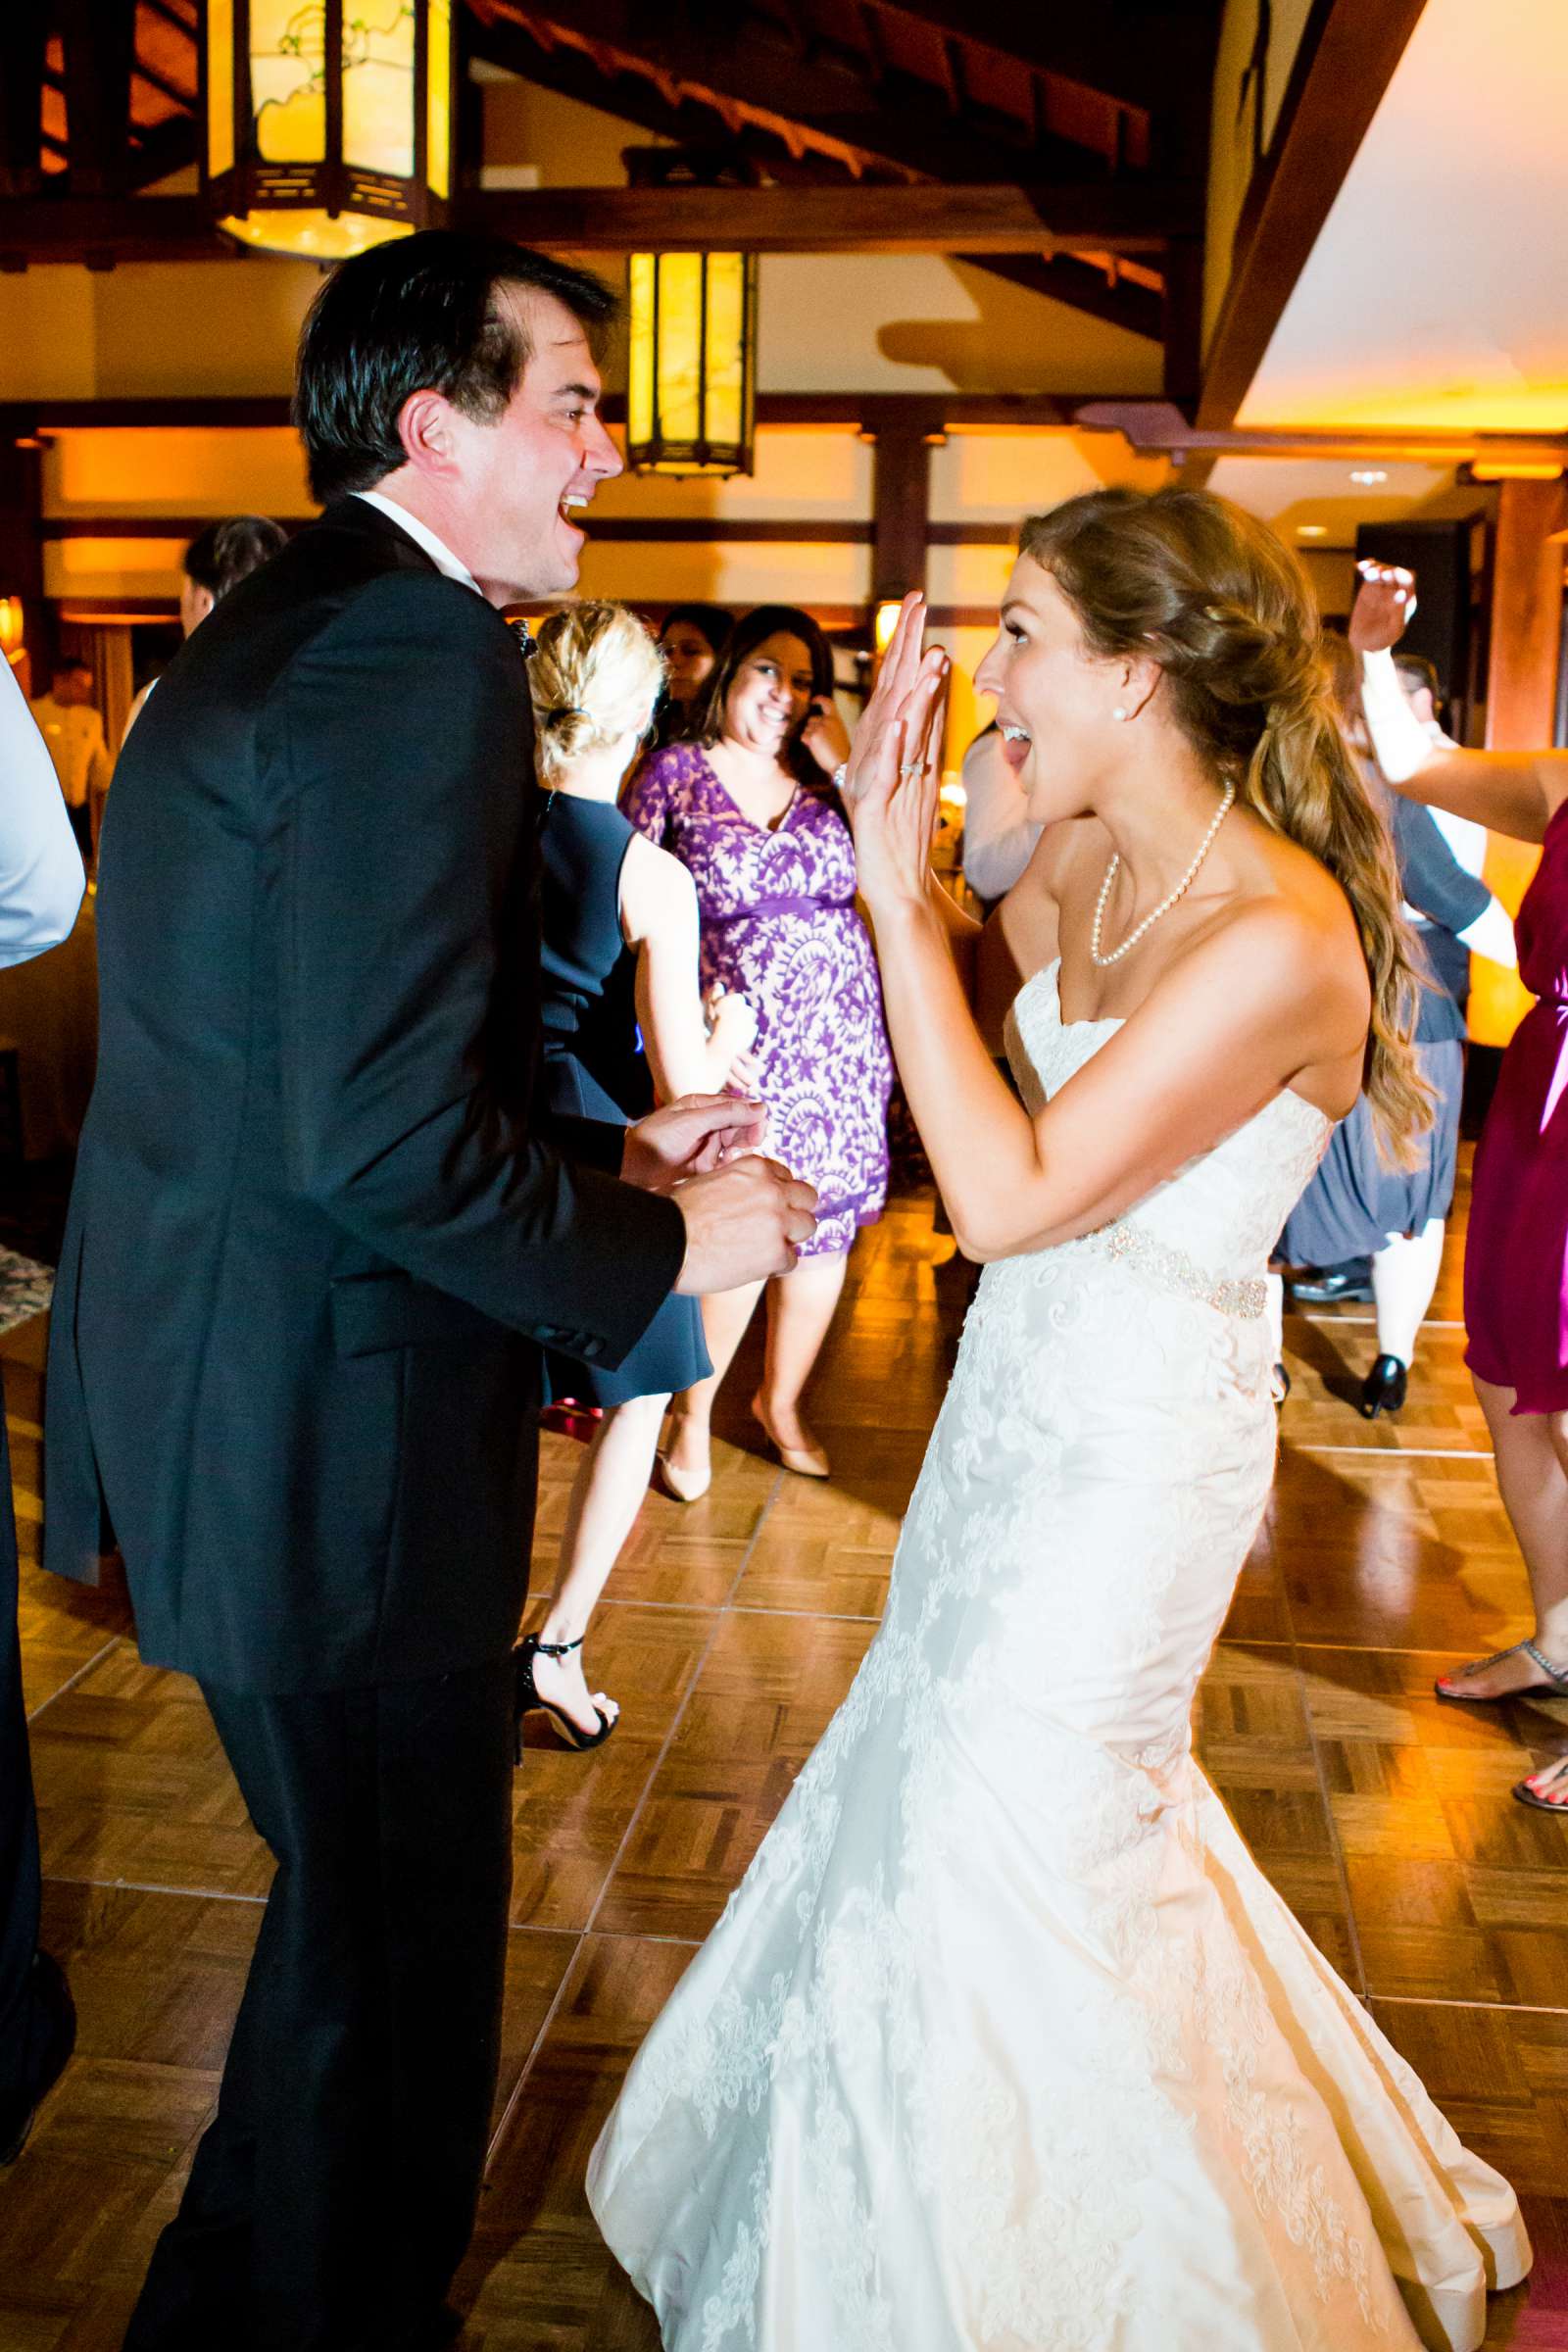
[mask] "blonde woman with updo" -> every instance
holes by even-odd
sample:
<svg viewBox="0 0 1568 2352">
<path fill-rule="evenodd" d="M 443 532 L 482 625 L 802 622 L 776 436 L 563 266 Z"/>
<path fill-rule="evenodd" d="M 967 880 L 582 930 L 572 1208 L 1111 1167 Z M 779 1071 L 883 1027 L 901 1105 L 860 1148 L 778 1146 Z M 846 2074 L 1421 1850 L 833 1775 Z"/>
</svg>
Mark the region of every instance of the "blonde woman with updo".
<svg viewBox="0 0 1568 2352">
<path fill-rule="evenodd" d="M 1263 526 L 1203 491 L 1099 491 L 1025 523 L 996 644 L 979 670 L 1043 841 L 989 930 L 986 968 L 1010 972 L 1006 1041 L 1022 1102 L 995 1070 L 959 975 L 976 936 L 930 876 L 945 657 L 920 651 L 921 611 L 911 599 L 851 753 L 846 783 L 899 1070 L 961 1247 L 986 1267 L 897 1552 L 884 1624 L 748 1873 L 635 2061 L 589 2170 L 593 2211 L 678 2352 L 1476 2352 L 1487 2328 L 1486 2289 L 1519 2281 L 1531 2255 L 1509 2185 L 1462 2146 L 1407 2067 L 1264 1879 L 1192 1755 L 1188 1713 L 1269 1494 L 1276 1442 L 1264 1268 L 1284 1215 L 1363 1084 L 1392 1152 L 1410 1152 L 1430 1112 L 1412 1061 L 1413 992 L 1389 851 L 1326 695 L 1312 597 L 1295 560 Z"/>
<path fill-rule="evenodd" d="M 636 1029 L 640 1025 L 653 1086 L 661 1102 L 748 1083 L 755 1022 L 744 995 L 712 991 L 706 1009 L 698 991 L 698 907 L 692 880 L 677 860 L 640 836 L 615 806 L 619 786 L 646 734 L 662 680 L 662 658 L 637 616 L 617 605 L 582 602 L 557 611 L 541 625 L 529 666 L 540 786 L 547 796 L 541 822 L 542 1099 L 549 1111 L 610 1121 L 636 1115 Z M 604 1408 L 569 1497 L 556 1592 L 543 1626 L 520 1644 L 518 1664 L 520 1701 L 547 1710 L 570 1746 L 602 1745 L 619 1717 L 615 1700 L 588 1689 L 580 1654 L 592 1612 L 641 1505 L 668 1397 L 710 1370 L 698 1301 L 671 1294 L 635 1347 L 613 1372 L 553 1357 L 547 1363 L 552 1391 Z"/>
</svg>

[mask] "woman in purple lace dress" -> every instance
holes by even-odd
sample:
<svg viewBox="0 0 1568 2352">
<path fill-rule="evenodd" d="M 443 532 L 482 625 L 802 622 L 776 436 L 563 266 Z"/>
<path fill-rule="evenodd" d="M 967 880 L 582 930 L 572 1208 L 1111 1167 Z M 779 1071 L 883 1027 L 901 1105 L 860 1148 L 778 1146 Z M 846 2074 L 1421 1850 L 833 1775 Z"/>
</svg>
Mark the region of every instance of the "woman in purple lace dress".
<svg viewBox="0 0 1568 2352">
<path fill-rule="evenodd" d="M 833 708 L 831 655 L 816 623 L 791 607 L 763 607 L 740 621 L 712 677 L 691 740 L 654 753 L 637 773 L 623 806 L 633 824 L 689 867 L 700 897 L 702 984 L 744 993 L 757 1014 L 758 1090 L 770 1111 L 768 1150 L 819 1192 L 819 1222 L 795 1270 L 768 1285 L 766 1369 L 752 1410 L 786 1465 L 805 1475 L 826 1477 L 829 1461 L 801 1416 L 801 1396 L 831 1322 L 856 1230 L 880 1215 L 887 1189 L 886 1115 L 893 1073 L 874 956 L 856 907 L 853 838 L 830 778 L 850 747 Z M 662 1475 L 680 1499 L 693 1501 L 709 1485 L 711 1402 L 760 1296 L 760 1286 L 704 1301 L 704 1320 L 712 1375 L 676 1400 Z"/>
</svg>

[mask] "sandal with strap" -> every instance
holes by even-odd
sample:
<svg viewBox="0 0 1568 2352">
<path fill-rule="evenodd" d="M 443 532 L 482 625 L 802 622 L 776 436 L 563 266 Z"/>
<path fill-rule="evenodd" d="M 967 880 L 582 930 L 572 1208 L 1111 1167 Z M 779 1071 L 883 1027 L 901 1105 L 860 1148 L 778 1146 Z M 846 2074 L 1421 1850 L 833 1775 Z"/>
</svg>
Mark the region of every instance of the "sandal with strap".
<svg viewBox="0 0 1568 2352">
<path fill-rule="evenodd" d="M 1545 1767 L 1513 1787 L 1511 1793 L 1515 1799 L 1525 1805 L 1562 1816 L 1568 1816 L 1568 1775 L 1559 1783 L 1561 1793 L 1554 1796 L 1541 1794 L 1532 1784 L 1561 1771 L 1563 1759 L 1558 1759 L 1555 1764 Z"/>
<path fill-rule="evenodd" d="M 1446 1677 L 1434 1684 L 1435 1695 L 1447 1702 L 1477 1705 L 1505 1703 L 1542 1692 L 1556 1695 L 1568 1695 L 1568 1670 L 1555 1665 L 1533 1641 L 1525 1640 L 1486 1658 L 1476 1661 L 1463 1671 L 1468 1675 L 1484 1672 L 1506 1659 L 1522 1652 L 1540 1669 L 1544 1679 L 1505 1692 L 1475 1694 L 1450 1684 Z"/>
<path fill-rule="evenodd" d="M 514 1760 L 520 1766 L 522 1759 L 522 1719 L 528 1711 L 541 1710 L 549 1714 L 562 1738 L 575 1750 L 583 1751 L 598 1747 L 608 1740 L 619 1719 L 595 1706 L 600 1728 L 596 1734 L 586 1734 L 570 1715 L 538 1692 L 534 1673 L 535 1657 L 562 1658 L 582 1647 L 585 1636 L 567 1643 L 550 1644 L 529 1634 L 517 1644 L 513 1653 L 515 1673 L 515 1707 Z"/>
</svg>

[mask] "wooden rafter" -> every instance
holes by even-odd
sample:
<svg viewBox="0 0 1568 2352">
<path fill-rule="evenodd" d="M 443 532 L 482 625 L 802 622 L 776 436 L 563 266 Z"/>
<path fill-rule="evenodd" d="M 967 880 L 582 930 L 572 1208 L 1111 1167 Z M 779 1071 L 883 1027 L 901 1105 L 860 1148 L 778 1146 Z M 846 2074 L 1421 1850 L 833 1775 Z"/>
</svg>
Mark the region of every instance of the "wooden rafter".
<svg viewBox="0 0 1568 2352">
<path fill-rule="evenodd" d="M 738 249 L 750 252 L 1014 254 L 1064 252 L 1159 254 L 1170 236 L 1198 233 L 1199 192 L 1184 183 L 1095 181 L 1042 185 L 936 185 L 761 188 L 552 189 L 485 194 L 466 201 L 464 214 L 525 242 L 588 251 Z"/>
<path fill-rule="evenodd" d="M 599 187 L 465 193 L 455 208 L 458 221 L 537 246 L 582 252 L 728 249 L 761 253 L 911 253 L 1033 255 L 1092 251 L 1159 253 L 1174 220 L 1191 232 L 1196 203 L 1190 188 L 1107 183 L 1038 188 L 911 186 L 615 189 Z M 132 200 L 50 195 L 0 200 L 0 257 L 6 263 L 215 258 L 234 253 L 198 197 L 145 196 Z"/>
<path fill-rule="evenodd" d="M 1094 169 L 1090 153 L 1054 137 L 1034 147 L 1024 122 L 954 105 L 950 96 L 910 74 L 888 74 L 881 85 L 844 50 L 799 56 L 779 29 L 769 38 L 755 19 L 728 38 L 701 37 L 665 12 L 653 30 L 620 0 L 484 0 L 474 37 L 477 54 L 490 54 L 491 29 L 508 23 L 600 57 L 612 56 L 622 70 L 649 74 L 711 106 L 726 98 L 797 127 L 803 135 L 940 180 L 982 182 L 995 179 L 1004 160 L 1042 177 Z"/>
<path fill-rule="evenodd" d="M 492 12 L 474 29 L 475 51 L 488 61 L 582 103 L 600 106 L 680 144 L 701 138 L 704 116 L 718 111 L 740 154 L 759 160 L 771 174 L 780 175 L 780 150 L 790 126 L 769 124 L 744 102 L 681 85 L 676 107 L 656 90 L 649 73 L 628 70 L 616 51 L 595 42 L 592 56 L 545 20 L 523 21 L 510 9 L 507 18 Z M 1139 283 L 1121 282 L 1114 267 L 1096 266 L 1074 257 L 999 257 L 977 253 L 964 258 L 1016 283 L 1123 328 L 1158 340 L 1163 326 L 1161 277 L 1154 269 L 1138 271 Z M 898 112 L 884 91 L 868 131 L 881 153 L 825 136 L 819 123 L 802 126 L 802 135 L 789 139 L 790 177 L 805 175 L 842 183 L 842 176 L 916 175 L 916 165 L 889 157 L 886 148 L 903 143 L 890 129 Z M 908 153 L 919 157 L 919 177 L 933 176 L 931 141 L 910 142 Z M 875 22 L 872 0 L 858 0 L 861 33 Z"/>
<path fill-rule="evenodd" d="M 1260 366 L 1270 340 L 1421 15 L 1426 0 L 1317 0 L 1300 44 L 1269 151 L 1254 175 L 1238 228 L 1228 288 L 1205 356 L 1198 423 L 1207 429 L 1231 425 Z"/>
<path fill-rule="evenodd" d="M 871 0 L 878 14 L 889 21 L 921 25 L 961 39 L 967 45 L 1147 115 L 1169 106 L 1173 94 L 1209 71 L 1217 9 L 1193 0 L 1187 6 L 1063 5 L 1063 0 L 1027 0 L 988 19 L 979 18 L 971 0 Z"/>
<path fill-rule="evenodd" d="M 812 154 L 831 172 L 835 167 L 851 177 L 862 177 L 868 166 L 884 174 L 890 168 L 857 147 L 824 138 L 804 141 L 799 126 L 714 91 L 700 94 L 650 71 L 633 71 L 601 45 L 591 50 L 564 40 L 545 22 L 527 24 L 513 18 L 490 20 L 474 25 L 472 54 L 554 93 L 601 109 L 679 144 L 711 144 L 711 117 L 717 113 L 740 151 L 771 161 L 775 157 L 798 164 Z"/>
</svg>

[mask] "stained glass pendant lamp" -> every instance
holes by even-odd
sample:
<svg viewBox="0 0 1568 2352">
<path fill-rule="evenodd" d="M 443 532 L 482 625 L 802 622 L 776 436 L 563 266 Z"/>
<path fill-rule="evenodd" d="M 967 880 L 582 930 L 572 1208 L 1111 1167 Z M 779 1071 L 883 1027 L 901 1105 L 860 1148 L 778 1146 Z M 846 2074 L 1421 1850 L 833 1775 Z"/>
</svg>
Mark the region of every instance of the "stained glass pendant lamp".
<svg viewBox="0 0 1568 2352">
<path fill-rule="evenodd" d="M 204 185 L 221 228 L 251 246 L 327 263 L 444 220 L 453 180 L 454 0 L 206 0 L 203 59 Z"/>
<path fill-rule="evenodd" d="M 629 342 L 627 391 L 627 460 L 632 470 L 680 475 L 732 475 L 752 472 L 756 429 L 757 257 L 738 253 L 633 253 L 629 263 Z"/>
</svg>

